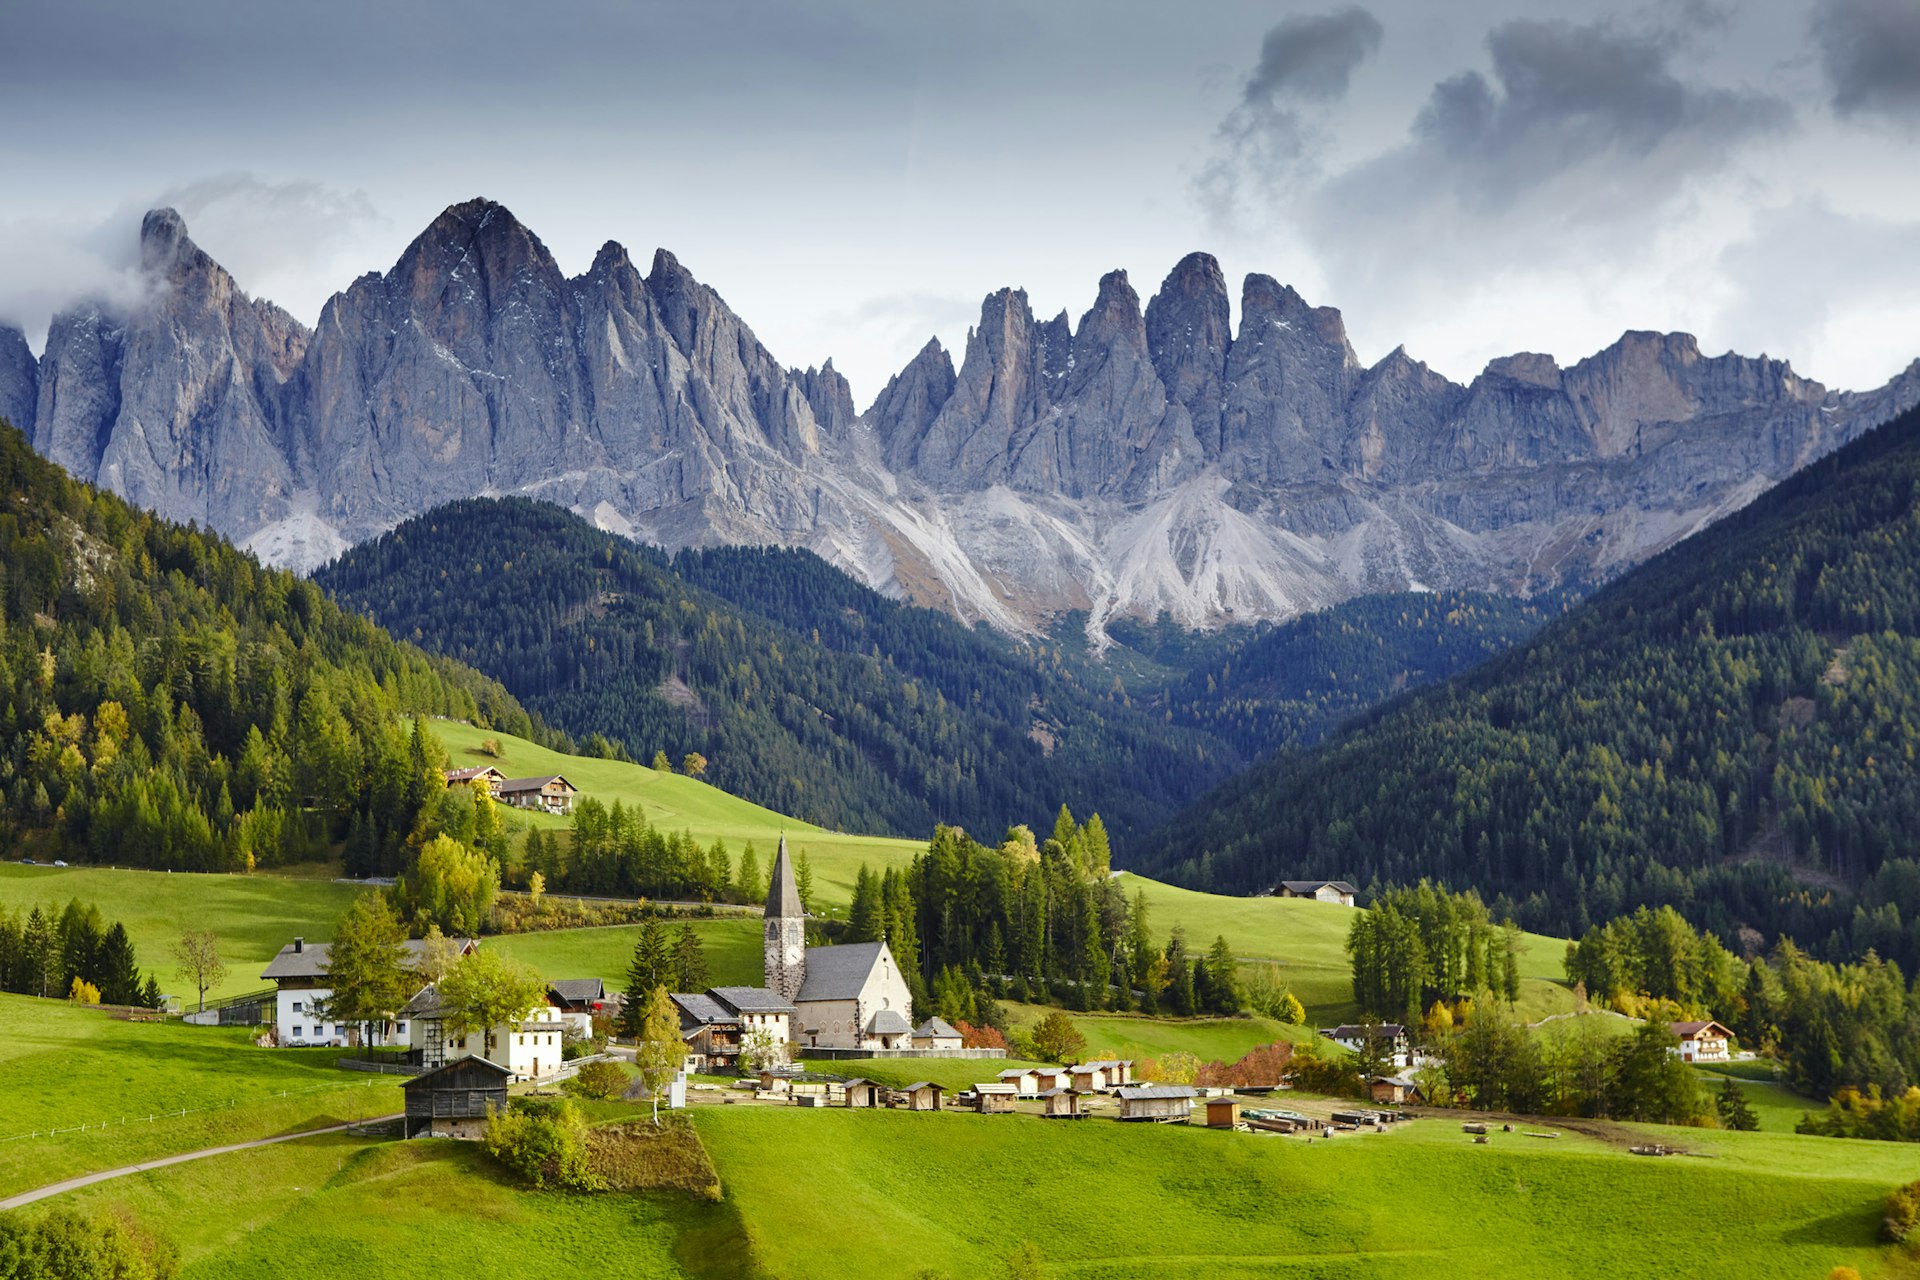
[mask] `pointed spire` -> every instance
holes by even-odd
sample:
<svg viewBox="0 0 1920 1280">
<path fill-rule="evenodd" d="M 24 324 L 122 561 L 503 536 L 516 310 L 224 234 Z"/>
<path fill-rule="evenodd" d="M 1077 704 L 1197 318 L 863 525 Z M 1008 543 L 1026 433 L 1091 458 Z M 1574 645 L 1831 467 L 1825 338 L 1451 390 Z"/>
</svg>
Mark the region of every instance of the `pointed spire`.
<svg viewBox="0 0 1920 1280">
<path fill-rule="evenodd" d="M 765 911 L 766 918 L 781 918 L 802 919 L 804 915 L 787 846 L 786 836 L 782 832 L 771 874 L 770 891 Z"/>
</svg>

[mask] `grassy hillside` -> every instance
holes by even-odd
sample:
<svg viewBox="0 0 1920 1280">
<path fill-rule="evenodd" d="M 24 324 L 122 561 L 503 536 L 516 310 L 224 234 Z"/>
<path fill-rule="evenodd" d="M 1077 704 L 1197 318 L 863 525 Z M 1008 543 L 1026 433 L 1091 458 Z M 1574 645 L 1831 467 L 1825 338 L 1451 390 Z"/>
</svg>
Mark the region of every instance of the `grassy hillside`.
<svg viewBox="0 0 1920 1280">
<path fill-rule="evenodd" d="M 325 880 L 297 879 L 260 874 L 174 873 L 89 867 L 32 867 L 0 862 L 0 911 L 27 912 L 36 906 L 58 909 L 71 899 L 97 903 L 106 919 L 126 924 L 142 968 L 157 974 L 162 990 L 191 1001 L 193 994 L 176 974 L 170 948 L 188 928 L 212 929 L 218 936 L 228 975 L 209 998 L 263 989 L 259 973 L 284 944 L 297 934 L 314 941 L 329 941 L 334 923 L 359 889 Z"/>
<path fill-rule="evenodd" d="M 335 1069 L 336 1050 L 264 1050 L 252 1046 L 245 1029 L 119 1022 L 100 1011 L 0 993 L 0 1097 L 0 1196 L 82 1173 L 167 1154 L 398 1111 L 399 1092 L 390 1079 L 354 1075 Z M 107 1128 L 45 1136 L 45 1130 L 103 1125 Z M 164 1113 L 183 1109 L 192 1114 L 168 1117 Z"/>
<path fill-rule="evenodd" d="M 1709 1257 L 1717 1273 L 1744 1279 L 1821 1277 L 1840 1263 L 1877 1275 L 1888 1253 L 1875 1243 L 1884 1192 L 1912 1175 L 1906 1152 L 1767 1135 L 1713 1135 L 1716 1160 L 1644 1160 L 1610 1142 L 1569 1134 L 1553 1144 L 1506 1134 L 1478 1147 L 1445 1120 L 1420 1121 L 1404 1132 L 1324 1143 L 1094 1120 L 1067 1125 L 1020 1117 L 735 1108 L 697 1111 L 696 1123 L 762 1262 L 788 1280 L 839 1280 L 856 1243 L 863 1277 L 992 1276 L 1022 1239 L 1036 1242 L 1056 1275 L 1082 1277 L 1406 1276 L 1533 1280 L 1543 1275 L 1633 1278 L 1674 1273 L 1676 1258 Z M 1689 1141 L 1690 1131 L 1668 1131 L 1664 1139 Z"/>
</svg>

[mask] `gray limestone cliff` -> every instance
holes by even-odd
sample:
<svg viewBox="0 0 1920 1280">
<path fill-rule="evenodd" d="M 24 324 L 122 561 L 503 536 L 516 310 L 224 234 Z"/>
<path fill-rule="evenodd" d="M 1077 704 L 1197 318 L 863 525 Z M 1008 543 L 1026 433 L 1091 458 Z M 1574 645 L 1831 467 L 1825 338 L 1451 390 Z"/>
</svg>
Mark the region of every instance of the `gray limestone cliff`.
<svg viewBox="0 0 1920 1280">
<path fill-rule="evenodd" d="M 537 236 L 498 204 L 476 199 L 446 209 L 384 273 L 366 274 L 328 302 L 311 333 L 270 303 L 249 298 L 167 209 L 145 218 L 139 247 L 147 296 L 135 307 L 80 303 L 56 316 L 38 361 L 17 330 L 0 328 L 0 409 L 51 459 L 168 516 L 205 522 L 280 562 L 306 568 L 416 512 L 471 494 L 518 493 L 555 500 L 610 528 L 670 547 L 732 543 L 809 545 L 879 588 L 1021 632 L 1066 609 L 1087 609 L 1095 634 L 1114 615 L 1167 613 L 1190 625 L 1290 616 L 1362 591 L 1445 586 L 1518 590 L 1606 576 L 1655 552 L 1920 398 L 1920 362 L 1881 389 L 1834 393 L 1773 359 L 1704 355 L 1689 335 L 1634 332 L 1567 369 L 1539 353 L 1498 358 L 1463 387 L 1398 349 L 1368 368 L 1355 357 L 1340 313 L 1263 274 L 1243 280 L 1236 329 L 1229 287 L 1213 257 L 1196 252 L 1179 261 L 1144 305 L 1123 271 L 1108 272 L 1083 315 L 1037 319 L 1021 289 L 989 293 L 959 361 L 931 340 L 861 413 L 835 366 L 783 367 L 720 296 L 663 249 L 642 275 L 620 244 L 605 244 L 585 273 L 569 279 Z"/>
</svg>

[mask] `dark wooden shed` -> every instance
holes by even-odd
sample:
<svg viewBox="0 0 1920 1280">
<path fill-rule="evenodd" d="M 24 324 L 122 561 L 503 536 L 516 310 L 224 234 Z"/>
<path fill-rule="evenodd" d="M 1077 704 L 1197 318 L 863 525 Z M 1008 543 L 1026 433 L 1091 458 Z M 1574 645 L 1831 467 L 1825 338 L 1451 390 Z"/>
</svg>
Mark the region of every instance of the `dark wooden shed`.
<svg viewBox="0 0 1920 1280">
<path fill-rule="evenodd" d="M 1240 1102 L 1235 1097 L 1208 1098 L 1206 1104 L 1207 1128 L 1236 1128 L 1240 1121 Z"/>
<path fill-rule="evenodd" d="M 507 1085 L 512 1073 L 505 1067 L 478 1056 L 465 1056 L 403 1082 L 405 1113 L 404 1129 L 406 1137 L 431 1136 L 481 1138 L 490 1111 L 504 1111 L 507 1106 Z"/>
</svg>

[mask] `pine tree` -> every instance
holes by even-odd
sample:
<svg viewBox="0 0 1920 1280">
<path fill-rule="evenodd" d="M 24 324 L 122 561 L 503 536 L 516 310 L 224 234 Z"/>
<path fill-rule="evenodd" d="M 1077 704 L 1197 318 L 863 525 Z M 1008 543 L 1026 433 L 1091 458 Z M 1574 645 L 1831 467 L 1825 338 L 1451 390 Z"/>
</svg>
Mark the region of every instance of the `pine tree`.
<svg viewBox="0 0 1920 1280">
<path fill-rule="evenodd" d="M 35 906 L 30 912 L 23 931 L 21 960 L 20 964 L 24 987 L 27 994 L 45 997 L 59 993 L 58 983 L 62 958 L 55 931 L 40 907 Z"/>
<path fill-rule="evenodd" d="M 141 994 L 142 983 L 133 945 L 123 923 L 115 922 L 108 931 L 101 945 L 95 983 L 105 1004 L 130 1006 L 142 1003 Z"/>
<path fill-rule="evenodd" d="M 803 909 L 811 911 L 813 903 L 813 874 L 809 857 L 803 849 L 799 854 L 795 862 L 795 875 L 796 889 Z"/>
<path fill-rule="evenodd" d="M 759 903 L 766 899 L 769 889 L 760 867 L 757 851 L 752 841 L 748 841 L 743 850 L 738 869 L 735 900 L 744 903 Z"/>
<path fill-rule="evenodd" d="M 676 990 L 684 992 L 696 992 L 705 988 L 709 982 L 707 961 L 702 943 L 691 921 L 682 925 L 675 940 L 674 963 Z"/>
<path fill-rule="evenodd" d="M 1716 1097 L 1715 1102 L 1724 1127 L 1731 1130 L 1748 1131 L 1758 1130 L 1758 1117 L 1733 1077 L 1723 1077 L 1723 1083 Z"/>
<path fill-rule="evenodd" d="M 868 866 L 863 863 L 857 875 L 849 912 L 848 942 L 857 943 L 881 940 L 884 928 L 879 889 L 876 878 Z"/>
<path fill-rule="evenodd" d="M 1236 960 L 1226 939 L 1221 935 L 1216 938 L 1207 958 L 1208 983 L 1211 1007 L 1216 1013 L 1231 1014 L 1239 1011 L 1240 998 L 1237 986 Z"/>
<path fill-rule="evenodd" d="M 672 948 L 659 916 L 652 916 L 646 920 L 636 941 L 628 972 L 621 1019 L 622 1034 L 636 1038 L 642 1034 L 652 994 L 669 986 L 674 979 L 674 960 Z"/>
</svg>

